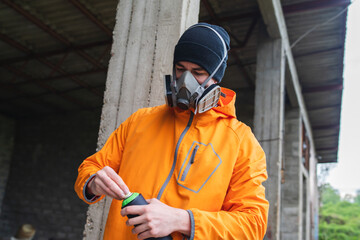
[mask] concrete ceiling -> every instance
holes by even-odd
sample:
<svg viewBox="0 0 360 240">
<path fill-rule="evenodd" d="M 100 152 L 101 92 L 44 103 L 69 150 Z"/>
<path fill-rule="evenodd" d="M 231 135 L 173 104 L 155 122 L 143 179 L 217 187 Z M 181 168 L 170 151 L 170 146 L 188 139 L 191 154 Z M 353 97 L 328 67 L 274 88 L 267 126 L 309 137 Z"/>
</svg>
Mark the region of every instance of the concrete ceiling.
<svg viewBox="0 0 360 240">
<path fill-rule="evenodd" d="M 67 113 L 101 108 L 112 39 L 112 32 L 115 22 L 117 0 L 71 0 L 67 1 L 57 0 L 48 1 L 42 0 L 0 0 L 0 113 L 15 118 Z M 305 102 L 312 128 L 317 153 L 323 157 L 318 162 L 337 162 L 337 156 L 343 82 L 343 61 L 347 11 L 330 22 L 322 24 L 336 15 L 350 4 L 350 0 L 281 0 L 289 37 L 290 44 L 295 44 L 292 49 Z M 237 108 L 239 119 L 252 126 L 256 69 L 257 29 L 263 20 L 256 0 L 201 0 L 199 20 L 223 26 L 231 35 L 231 49 L 228 62 L 228 68 L 222 85 L 233 89 L 238 93 Z M 286 99 L 288 107 L 296 107 L 289 92 Z M 320 26 L 297 42 L 297 40 L 316 25 Z"/>
<path fill-rule="evenodd" d="M 69 112 L 81 109 L 101 108 L 107 68 L 112 39 L 112 30 L 114 26 L 117 1 L 77 1 L 73 0 L 67 1 L 58 0 L 50 1 L 15 1 L 5 0 L 0 2 L 0 49 L 1 101 L 0 110 L 3 114 L 15 117 Z"/>
</svg>

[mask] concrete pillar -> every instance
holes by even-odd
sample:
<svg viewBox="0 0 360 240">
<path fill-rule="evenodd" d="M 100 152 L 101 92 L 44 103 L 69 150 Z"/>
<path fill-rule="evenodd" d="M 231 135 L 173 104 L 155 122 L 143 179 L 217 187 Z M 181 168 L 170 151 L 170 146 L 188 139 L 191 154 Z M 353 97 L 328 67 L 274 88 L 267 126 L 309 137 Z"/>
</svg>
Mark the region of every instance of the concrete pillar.
<svg viewBox="0 0 360 240">
<path fill-rule="evenodd" d="M 10 165 L 13 151 L 14 142 L 15 126 L 15 122 L 12 120 L 8 118 L 1 116 L 0 117 L 0 172 L 0 214 L 1 216 L 1 211 L 7 183 L 8 178 L 10 169 Z"/>
<path fill-rule="evenodd" d="M 303 177 L 303 193 L 302 191 L 303 199 L 303 207 L 302 212 L 303 216 L 302 217 L 303 236 L 303 240 L 308 240 L 312 239 L 310 237 L 311 217 L 310 211 L 311 207 L 310 202 L 310 190 L 309 192 L 310 187 L 310 183 L 309 179 L 308 174 L 304 174 Z"/>
<path fill-rule="evenodd" d="M 284 153 L 283 165 L 284 175 L 284 180 L 281 191 L 281 239 L 294 240 L 303 240 L 302 235 L 303 190 L 302 154 L 302 125 L 300 113 L 300 109 L 296 108 L 286 112 L 285 119 Z"/>
<path fill-rule="evenodd" d="M 161 0 L 120 0 L 117 9 L 115 28 L 113 34 L 113 43 L 110 60 L 99 133 L 98 150 L 102 147 L 112 131 L 132 113 L 141 107 L 146 107 L 158 105 L 165 103 L 163 83 L 163 75 L 172 73 L 172 64 L 174 47 L 182 32 L 188 27 L 198 22 L 200 0 L 179 0 L 175 1 Z M 106 198 L 102 201 L 89 207 L 87 220 L 83 238 L 89 240 L 102 239 L 103 232 L 111 199 Z"/>
<path fill-rule="evenodd" d="M 308 191 L 309 197 L 308 202 L 309 200 L 309 219 L 311 219 L 311 221 L 308 225 L 309 239 L 313 240 L 317 240 L 318 239 L 319 217 L 319 195 L 318 190 L 317 169 L 317 161 L 314 144 L 313 146 L 312 144 L 310 150 L 309 175 L 308 179 L 309 183 Z"/>
<path fill-rule="evenodd" d="M 254 133 L 266 153 L 267 163 L 267 169 L 269 178 L 264 184 L 266 191 L 266 197 L 270 203 L 268 222 L 268 228 L 265 239 L 279 239 L 280 219 L 280 190 L 282 153 L 283 133 L 284 105 L 284 86 L 285 64 L 285 56 L 283 42 L 281 39 L 271 39 L 266 32 L 264 25 L 262 25 L 259 30 L 256 75 L 255 105 L 254 124 Z"/>
</svg>

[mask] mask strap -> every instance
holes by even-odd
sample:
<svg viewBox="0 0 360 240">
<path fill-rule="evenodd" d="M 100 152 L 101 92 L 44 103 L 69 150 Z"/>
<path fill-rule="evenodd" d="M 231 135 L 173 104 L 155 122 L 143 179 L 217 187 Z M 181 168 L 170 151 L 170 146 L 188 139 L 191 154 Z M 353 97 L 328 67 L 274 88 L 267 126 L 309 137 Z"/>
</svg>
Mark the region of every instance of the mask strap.
<svg viewBox="0 0 360 240">
<path fill-rule="evenodd" d="M 175 89 L 177 88 L 175 88 L 176 86 L 176 79 L 177 81 L 176 75 L 175 64 L 173 67 L 173 73 L 172 82 Z"/>
</svg>

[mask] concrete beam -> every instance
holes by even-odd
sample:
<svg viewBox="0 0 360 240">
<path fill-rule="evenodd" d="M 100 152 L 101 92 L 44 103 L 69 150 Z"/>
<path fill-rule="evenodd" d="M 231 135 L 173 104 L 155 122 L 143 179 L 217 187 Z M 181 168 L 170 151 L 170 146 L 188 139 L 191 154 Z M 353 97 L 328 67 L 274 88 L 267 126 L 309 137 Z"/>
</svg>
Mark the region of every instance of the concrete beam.
<svg viewBox="0 0 360 240">
<path fill-rule="evenodd" d="M 342 82 L 343 82 L 342 80 L 340 84 L 329 85 L 321 86 L 320 86 L 305 88 L 301 91 L 304 93 L 315 93 L 327 91 L 338 91 L 343 90 L 343 86 Z"/>
<path fill-rule="evenodd" d="M 113 32 L 113 42 L 106 84 L 98 141 L 98 150 L 102 147 L 112 132 L 127 118 L 139 108 L 165 104 L 163 84 L 163 75 L 172 73 L 173 49 L 181 34 L 185 29 L 198 21 L 198 17 L 200 4 L 199 0 L 181 0 L 177 1 L 157 0 L 120 0 L 117 9 L 115 28 Z M 112 199 L 106 197 L 104 200 L 89 207 L 87 220 L 84 233 L 84 240 L 101 240 L 105 226 L 109 206 Z"/>
<path fill-rule="evenodd" d="M 294 108 L 298 108 L 299 106 L 295 90 L 292 79 L 288 63 L 287 61 L 286 65 L 285 80 L 285 84 L 286 92 L 290 102 L 290 105 Z"/>
<path fill-rule="evenodd" d="M 280 1 L 276 0 L 257 0 L 261 14 L 263 18 L 263 20 L 267 28 L 267 31 L 270 37 L 275 39 L 276 38 L 281 38 L 281 28 L 286 26 L 284 25 L 280 25 L 278 21 L 279 15 L 283 14 L 282 13 L 282 9 Z"/>
</svg>

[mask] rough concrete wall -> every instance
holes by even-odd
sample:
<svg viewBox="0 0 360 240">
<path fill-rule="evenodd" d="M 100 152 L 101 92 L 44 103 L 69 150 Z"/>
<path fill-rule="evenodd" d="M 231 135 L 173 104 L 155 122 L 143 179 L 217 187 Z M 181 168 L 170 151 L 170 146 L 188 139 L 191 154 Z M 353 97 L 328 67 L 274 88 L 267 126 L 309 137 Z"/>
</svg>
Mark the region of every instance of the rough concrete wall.
<svg viewBox="0 0 360 240">
<path fill-rule="evenodd" d="M 26 223 L 31 223 L 36 227 L 37 231 L 35 239 L 41 240 L 56 239 L 81 239 L 86 215 L 87 204 L 79 200 L 73 188 L 77 174 L 77 168 L 84 158 L 94 153 L 95 151 L 100 118 L 100 111 L 95 112 L 85 112 L 64 116 L 56 116 L 27 120 L 21 120 L 17 122 L 17 131 L 11 167 L 0 219 L 0 238 L 3 236 L 8 237 L 16 231 L 19 225 Z"/>
<path fill-rule="evenodd" d="M 301 150 L 301 121 L 299 108 L 286 112 L 285 123 L 284 150 L 285 155 L 284 160 L 284 183 L 282 184 L 281 213 L 281 239 L 302 240 L 302 200 L 303 196 L 302 193 L 303 189 L 302 184 L 303 181 L 301 165 L 302 165 L 301 158 L 302 153 Z"/>
<path fill-rule="evenodd" d="M 14 139 L 15 129 L 15 124 L 14 120 L 1 116 L 0 117 L 0 172 L 0 215 L 1 213 L 1 208 L 5 192 L 5 189 L 9 173 L 11 158 L 13 150 Z"/>
</svg>

